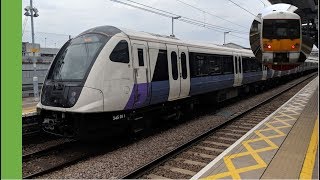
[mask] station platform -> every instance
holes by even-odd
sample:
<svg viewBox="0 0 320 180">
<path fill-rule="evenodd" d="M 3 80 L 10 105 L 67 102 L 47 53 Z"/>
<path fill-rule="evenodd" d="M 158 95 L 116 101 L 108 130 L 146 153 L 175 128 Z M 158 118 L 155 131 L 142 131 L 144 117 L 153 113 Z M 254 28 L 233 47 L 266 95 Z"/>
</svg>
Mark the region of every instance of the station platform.
<svg viewBox="0 0 320 180">
<path fill-rule="evenodd" d="M 318 76 L 302 89 L 293 97 L 251 130 L 218 156 L 195 175 L 191 179 L 318 179 L 318 125 Z"/>
<path fill-rule="evenodd" d="M 22 101 L 22 116 L 27 116 L 36 114 L 36 106 L 38 102 L 39 101 L 35 101 L 34 98 L 35 97 L 30 97 L 26 98 L 23 98 Z"/>
</svg>

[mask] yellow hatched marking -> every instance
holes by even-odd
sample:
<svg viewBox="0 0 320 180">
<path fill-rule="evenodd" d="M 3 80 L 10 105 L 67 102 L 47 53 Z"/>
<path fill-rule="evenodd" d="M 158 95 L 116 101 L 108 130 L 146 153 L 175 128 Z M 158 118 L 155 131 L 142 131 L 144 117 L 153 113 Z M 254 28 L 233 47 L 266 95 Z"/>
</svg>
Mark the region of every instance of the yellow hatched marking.
<svg viewBox="0 0 320 180">
<path fill-rule="evenodd" d="M 264 124 L 266 126 L 253 132 L 257 135 L 257 138 L 247 140 L 242 142 L 242 146 L 248 151 L 227 155 L 223 159 L 224 162 L 228 171 L 224 172 L 220 172 L 217 174 L 213 174 L 203 179 L 219 179 L 228 177 L 232 177 L 234 179 L 241 179 L 240 173 L 242 173 L 267 167 L 267 163 L 260 157 L 259 153 L 263 152 L 268 151 L 274 150 L 279 148 L 271 139 L 283 137 L 288 135 L 280 130 L 293 127 L 288 122 L 292 121 L 296 121 L 297 118 L 292 117 L 292 115 L 299 115 L 298 110 L 302 110 L 305 105 L 301 103 L 295 103 L 294 102 L 295 106 L 289 105 L 292 107 L 286 107 L 285 111 L 288 111 L 290 112 L 290 115 L 284 113 L 284 111 L 280 112 L 275 116 L 274 115 L 272 120 Z M 255 160 L 257 164 L 247 166 L 247 167 L 236 168 L 232 160 L 244 156 L 251 156 Z M 269 146 L 258 149 L 255 149 L 249 144 L 260 141 L 264 141 Z M 261 132 L 273 132 L 273 134 L 266 136 Z M 308 98 L 302 98 L 305 100 Z M 273 124 L 279 124 L 276 126 Z"/>
<path fill-rule="evenodd" d="M 312 179 L 312 177 L 315 161 L 318 144 L 318 123 L 319 125 L 318 118 L 317 119 L 314 126 L 314 127 L 310 141 L 307 152 L 302 169 L 300 173 L 300 179 Z"/>
</svg>

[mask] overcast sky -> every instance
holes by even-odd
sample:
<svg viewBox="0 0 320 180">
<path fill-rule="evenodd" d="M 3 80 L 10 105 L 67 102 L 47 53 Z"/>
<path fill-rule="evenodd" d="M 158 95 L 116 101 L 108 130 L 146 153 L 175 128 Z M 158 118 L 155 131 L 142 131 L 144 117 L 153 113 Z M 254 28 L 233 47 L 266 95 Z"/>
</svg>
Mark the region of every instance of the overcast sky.
<svg viewBox="0 0 320 180">
<path fill-rule="evenodd" d="M 35 37 L 36 42 L 40 43 L 43 48 L 46 41 L 46 47 L 61 47 L 63 43 L 68 39 L 68 35 L 74 36 L 88 29 L 96 26 L 107 25 L 166 35 L 171 35 L 171 19 L 113 2 L 108 0 L 34 0 L 34 5 L 39 11 L 40 16 L 34 19 L 36 36 Z M 212 14 L 244 26 L 245 27 L 241 27 L 190 7 L 176 0 L 134 0 L 137 2 L 180 15 L 208 23 L 229 28 L 234 30 L 248 32 L 252 23 L 254 16 L 227 0 L 180 0 L 202 9 Z M 175 34 L 178 39 L 191 40 L 209 42 L 219 44 L 223 44 L 223 32 L 219 32 L 177 21 L 175 23 Z M 262 2 L 270 6 L 270 3 L 266 0 L 231 0 L 256 15 L 263 10 L 264 6 Z M 226 36 L 226 43 L 231 42 L 239 44 L 249 48 L 248 34 L 239 34 L 231 32 L 231 34 Z M 27 20 L 23 36 L 23 41 L 31 41 L 31 32 L 30 19 Z M 29 0 L 23 0 L 22 11 L 22 15 L 24 12 L 23 8 L 29 5 Z M 25 23 L 25 16 L 22 16 L 22 23 Z M 235 35 L 243 38 L 234 37 L 230 35 Z"/>
</svg>

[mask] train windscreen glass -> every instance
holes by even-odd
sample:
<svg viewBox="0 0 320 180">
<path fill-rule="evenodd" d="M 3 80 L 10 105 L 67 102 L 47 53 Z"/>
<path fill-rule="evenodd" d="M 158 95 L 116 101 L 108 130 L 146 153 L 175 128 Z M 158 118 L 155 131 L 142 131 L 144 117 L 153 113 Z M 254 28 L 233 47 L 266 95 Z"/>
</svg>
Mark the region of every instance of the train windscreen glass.
<svg viewBox="0 0 320 180">
<path fill-rule="evenodd" d="M 300 22 L 301 21 L 292 19 L 280 20 L 270 19 L 267 19 L 263 20 L 263 38 L 268 39 L 300 39 Z"/>
<path fill-rule="evenodd" d="M 60 50 L 57 59 L 55 59 L 53 70 L 49 76 L 49 79 L 65 81 L 82 80 L 85 76 L 91 65 L 103 47 L 107 43 L 108 37 L 102 35 L 96 34 L 86 34 L 72 40 L 69 45 Z"/>
</svg>

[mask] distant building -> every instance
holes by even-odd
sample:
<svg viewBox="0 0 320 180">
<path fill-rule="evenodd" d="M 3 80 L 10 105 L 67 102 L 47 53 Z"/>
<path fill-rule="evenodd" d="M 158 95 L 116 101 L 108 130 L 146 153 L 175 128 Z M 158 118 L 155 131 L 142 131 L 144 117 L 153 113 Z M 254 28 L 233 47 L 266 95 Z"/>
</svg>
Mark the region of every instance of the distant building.
<svg viewBox="0 0 320 180">
<path fill-rule="evenodd" d="M 32 62 L 33 57 L 32 50 L 33 47 L 31 43 L 27 42 L 22 42 L 22 93 L 23 97 L 27 97 L 33 94 L 33 77 L 36 76 L 38 77 L 39 87 L 40 89 L 42 85 L 51 63 L 55 57 L 59 50 L 59 48 L 41 48 L 40 44 L 35 44 L 35 49 L 39 50 L 35 53 L 35 57 L 37 61 L 37 70 L 35 75 L 34 72 L 34 68 Z"/>
<path fill-rule="evenodd" d="M 30 56 L 34 55 L 32 53 L 32 47 L 33 49 L 32 43 L 26 42 L 22 42 L 22 56 Z M 36 49 L 40 49 L 40 44 L 35 43 L 34 48 Z M 35 56 L 38 56 L 39 54 L 39 52 L 37 52 L 36 51 Z"/>
<path fill-rule="evenodd" d="M 223 46 L 232 48 L 243 49 L 249 49 L 251 48 L 247 48 L 237 44 L 233 43 L 226 43 L 228 44 L 224 44 Z"/>
<path fill-rule="evenodd" d="M 35 57 L 38 62 L 51 62 L 59 51 L 59 48 L 41 48 L 40 44 L 35 44 L 35 49 L 39 49 L 37 50 L 39 51 L 35 52 Z M 33 56 L 32 51 L 32 43 L 26 42 L 22 42 L 22 61 L 25 63 L 31 63 L 32 61 Z"/>
</svg>

